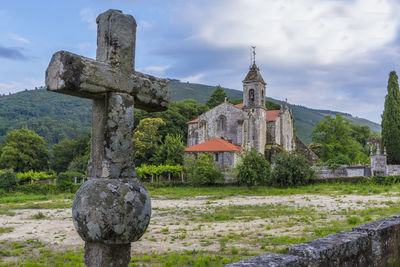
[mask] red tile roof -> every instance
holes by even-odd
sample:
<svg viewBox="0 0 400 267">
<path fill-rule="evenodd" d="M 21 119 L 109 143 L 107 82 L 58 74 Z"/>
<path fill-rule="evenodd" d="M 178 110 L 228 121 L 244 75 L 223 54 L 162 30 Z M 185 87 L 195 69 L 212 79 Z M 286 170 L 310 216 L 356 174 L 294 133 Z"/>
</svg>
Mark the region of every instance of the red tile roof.
<svg viewBox="0 0 400 267">
<path fill-rule="evenodd" d="M 280 111 L 281 110 L 267 110 L 266 113 L 266 120 L 269 121 L 275 121 L 279 115 Z"/>
<path fill-rule="evenodd" d="M 267 110 L 266 113 L 266 120 L 269 121 L 275 121 L 277 118 L 279 114 L 280 110 Z M 243 108 L 243 103 L 239 103 L 241 104 L 236 104 L 235 106 L 241 109 Z"/>
<path fill-rule="evenodd" d="M 241 151 L 243 148 L 241 146 L 237 146 L 219 138 L 215 138 L 208 141 L 189 147 L 185 147 L 185 152 L 224 152 L 237 151 Z"/>
<path fill-rule="evenodd" d="M 186 123 L 187 124 L 199 123 L 198 122 L 198 118 L 195 119 Z"/>
<path fill-rule="evenodd" d="M 243 108 L 243 103 L 239 103 L 241 104 L 236 104 L 235 106 L 241 109 Z"/>
</svg>

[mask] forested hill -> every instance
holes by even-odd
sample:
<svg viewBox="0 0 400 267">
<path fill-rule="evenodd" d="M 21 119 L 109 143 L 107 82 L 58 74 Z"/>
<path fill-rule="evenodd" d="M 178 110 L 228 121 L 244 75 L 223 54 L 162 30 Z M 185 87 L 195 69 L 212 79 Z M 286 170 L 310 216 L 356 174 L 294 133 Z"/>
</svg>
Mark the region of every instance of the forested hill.
<svg viewBox="0 0 400 267">
<path fill-rule="evenodd" d="M 18 128 L 25 127 L 33 130 L 45 138 L 48 144 L 52 144 L 57 143 L 65 138 L 75 139 L 77 136 L 90 131 L 91 115 L 91 104 L 89 100 L 69 96 L 45 91 L 44 89 L 38 89 L 25 91 L 14 94 L 0 96 L 0 143 L 4 141 L 5 134 L 8 130 Z M 308 144 L 311 140 L 311 133 L 315 125 L 327 114 L 335 114 L 339 112 L 324 110 L 317 110 L 295 105 L 289 105 L 295 118 L 295 125 L 298 136 Z M 205 103 L 216 86 L 209 86 L 200 84 L 186 83 L 179 82 L 178 80 L 170 80 L 172 101 L 180 101 L 186 99 L 194 99 L 199 103 Z M 355 118 L 348 114 L 341 113 L 356 124 L 369 126 L 373 132 L 380 132 L 380 125 L 367 120 L 359 118 Z M 230 99 L 237 99 L 242 98 L 242 91 L 225 88 L 227 94 Z M 281 104 L 283 102 L 273 99 L 269 99 Z"/>
</svg>

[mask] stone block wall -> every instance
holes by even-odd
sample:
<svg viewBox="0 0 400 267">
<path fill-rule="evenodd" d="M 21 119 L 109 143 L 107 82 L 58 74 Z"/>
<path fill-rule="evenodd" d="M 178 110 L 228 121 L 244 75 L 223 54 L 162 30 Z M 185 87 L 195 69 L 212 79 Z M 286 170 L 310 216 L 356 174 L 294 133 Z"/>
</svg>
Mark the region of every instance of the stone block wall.
<svg viewBox="0 0 400 267">
<path fill-rule="evenodd" d="M 309 267 L 342 266 L 360 267 L 369 266 L 382 267 L 394 262 L 399 263 L 400 247 L 400 216 L 393 217 L 369 223 L 356 227 L 351 231 L 344 231 L 330 235 L 308 242 L 292 246 L 287 249 L 287 254 L 268 254 L 262 255 L 226 265 L 230 267 L 270 266 L 270 267 L 305 266 Z"/>
<path fill-rule="evenodd" d="M 387 175 L 389 176 L 400 175 L 400 165 L 387 165 Z"/>
<path fill-rule="evenodd" d="M 371 167 L 369 165 L 363 166 L 351 166 L 343 165 L 335 169 L 330 168 L 326 166 L 318 167 L 315 168 L 318 178 L 329 178 L 348 177 L 352 177 L 369 176 L 368 173 L 369 173 L 367 169 Z"/>
</svg>

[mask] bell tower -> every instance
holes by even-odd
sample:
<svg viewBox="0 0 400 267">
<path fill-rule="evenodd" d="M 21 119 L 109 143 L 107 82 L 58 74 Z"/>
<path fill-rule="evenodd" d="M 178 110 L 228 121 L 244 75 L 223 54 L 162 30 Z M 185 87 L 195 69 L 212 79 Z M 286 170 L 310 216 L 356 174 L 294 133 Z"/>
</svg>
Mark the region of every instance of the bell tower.
<svg viewBox="0 0 400 267">
<path fill-rule="evenodd" d="M 243 81 L 243 111 L 247 111 L 248 117 L 245 121 L 247 127 L 246 146 L 251 149 L 253 148 L 257 149 L 260 153 L 264 154 L 266 142 L 266 132 L 267 128 L 266 121 L 266 116 L 265 97 L 266 85 L 255 62 L 255 46 L 252 46 L 252 53 L 250 69 Z"/>
<path fill-rule="evenodd" d="M 255 46 L 252 46 L 252 52 L 251 65 L 248 73 L 243 81 L 243 108 L 265 108 L 265 101 L 266 93 L 265 95 L 266 88 L 266 84 L 261 75 L 258 67 L 255 62 Z"/>
</svg>

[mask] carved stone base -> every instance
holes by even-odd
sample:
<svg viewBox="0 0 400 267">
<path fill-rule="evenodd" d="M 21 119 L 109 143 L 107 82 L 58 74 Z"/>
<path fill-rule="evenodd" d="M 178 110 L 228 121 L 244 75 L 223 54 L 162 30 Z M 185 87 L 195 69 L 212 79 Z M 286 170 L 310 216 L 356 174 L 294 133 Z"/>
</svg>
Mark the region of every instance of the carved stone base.
<svg viewBox="0 0 400 267">
<path fill-rule="evenodd" d="M 85 242 L 84 263 L 89 267 L 125 267 L 129 265 L 130 260 L 130 256 L 131 244 L 113 245 L 107 245 L 100 243 L 95 243 Z"/>
</svg>

